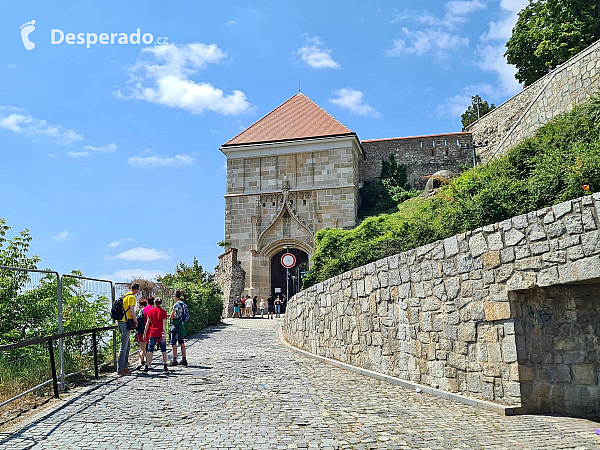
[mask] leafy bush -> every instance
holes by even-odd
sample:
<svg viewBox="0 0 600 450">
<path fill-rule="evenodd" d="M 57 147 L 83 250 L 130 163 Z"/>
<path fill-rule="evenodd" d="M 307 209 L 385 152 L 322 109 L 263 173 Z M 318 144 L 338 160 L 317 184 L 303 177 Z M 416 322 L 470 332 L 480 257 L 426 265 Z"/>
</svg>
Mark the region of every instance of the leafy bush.
<svg viewBox="0 0 600 450">
<path fill-rule="evenodd" d="M 310 272 L 303 281 L 303 286 L 307 287 L 348 270 L 396 253 L 414 248 L 466 231 L 600 190 L 600 95 L 595 95 L 589 101 L 558 117 L 538 130 L 534 136 L 519 143 L 504 156 L 481 166 L 467 170 L 441 188 L 437 195 L 427 199 L 413 198 L 398 206 L 400 212 L 367 218 L 353 230 L 322 229 L 315 236 L 316 247 Z"/>
<path fill-rule="evenodd" d="M 403 164 L 398 164 L 393 153 L 391 153 L 388 159 L 382 161 L 382 167 L 379 179 L 368 180 L 364 182 L 363 186 L 360 190 L 361 202 L 359 213 L 360 218 L 366 217 L 382 213 L 388 211 L 403 201 L 418 195 L 420 191 L 413 190 L 407 182 L 407 167 Z"/>
<path fill-rule="evenodd" d="M 186 323 L 186 330 L 188 334 L 197 332 L 208 326 L 219 323 L 221 319 L 223 308 L 223 303 L 220 289 L 213 279 L 213 275 L 202 268 L 199 264 L 195 257 L 191 266 L 189 266 L 182 262 L 177 265 L 174 274 L 168 274 L 157 280 L 166 286 L 181 291 L 183 295 L 183 299 L 188 306 L 190 317 L 189 322 Z"/>
</svg>

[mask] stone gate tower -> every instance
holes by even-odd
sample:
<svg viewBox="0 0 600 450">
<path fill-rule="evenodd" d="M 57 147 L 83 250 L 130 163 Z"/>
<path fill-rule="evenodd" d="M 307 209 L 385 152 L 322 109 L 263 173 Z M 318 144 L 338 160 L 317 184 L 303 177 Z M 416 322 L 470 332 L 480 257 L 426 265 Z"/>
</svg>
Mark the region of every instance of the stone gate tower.
<svg viewBox="0 0 600 450">
<path fill-rule="evenodd" d="M 290 291 L 290 295 L 296 292 L 298 269 L 314 252 L 314 234 L 323 227 L 350 228 L 355 226 L 358 207 L 359 162 L 362 155 L 361 145 L 355 133 L 344 126 L 302 93 L 298 93 L 245 130 L 221 146 L 220 150 L 227 156 L 227 189 L 225 197 L 225 238 L 237 249 L 240 263 L 245 272 L 245 293 L 265 298 L 271 293 Z M 287 273 L 281 266 L 280 258 L 287 250 L 296 256 L 296 266 Z"/>
</svg>

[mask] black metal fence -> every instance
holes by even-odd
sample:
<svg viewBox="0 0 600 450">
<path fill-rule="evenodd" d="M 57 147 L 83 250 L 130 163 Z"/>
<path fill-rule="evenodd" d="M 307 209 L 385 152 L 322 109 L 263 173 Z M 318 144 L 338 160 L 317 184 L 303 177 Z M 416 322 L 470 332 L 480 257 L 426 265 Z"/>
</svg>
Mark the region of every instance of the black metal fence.
<svg viewBox="0 0 600 450">
<path fill-rule="evenodd" d="M 59 399 L 59 374 L 57 374 L 54 351 L 54 342 L 59 341 L 67 337 L 76 336 L 81 336 L 87 334 L 92 334 L 92 342 L 94 365 L 93 367 L 95 379 L 99 379 L 98 348 L 98 333 L 116 329 L 116 326 L 103 327 L 70 332 L 57 334 L 12 344 L 4 345 L 0 346 L 0 352 L 11 351 L 21 348 L 47 343 L 51 368 L 52 379 L 30 389 L 0 403 L 0 407 L 5 405 L 25 395 L 52 383 L 55 397 Z M 92 368 L 82 370 L 81 372 L 92 370 Z"/>
</svg>

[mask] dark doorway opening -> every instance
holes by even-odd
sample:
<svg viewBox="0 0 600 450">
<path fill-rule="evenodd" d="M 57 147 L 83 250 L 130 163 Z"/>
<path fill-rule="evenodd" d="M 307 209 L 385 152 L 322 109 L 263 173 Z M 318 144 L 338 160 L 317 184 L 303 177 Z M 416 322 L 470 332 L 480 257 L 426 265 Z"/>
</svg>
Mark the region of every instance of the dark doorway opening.
<svg viewBox="0 0 600 450">
<path fill-rule="evenodd" d="M 280 294 L 280 295 L 289 293 L 289 297 L 292 297 L 298 290 L 298 270 L 301 265 L 308 261 L 308 256 L 304 251 L 297 249 L 290 249 L 288 250 L 282 250 L 274 255 L 271 259 L 271 281 L 270 294 L 275 295 Z M 282 255 L 289 252 L 293 254 L 296 258 L 296 265 L 287 271 L 281 264 L 281 259 Z"/>
</svg>

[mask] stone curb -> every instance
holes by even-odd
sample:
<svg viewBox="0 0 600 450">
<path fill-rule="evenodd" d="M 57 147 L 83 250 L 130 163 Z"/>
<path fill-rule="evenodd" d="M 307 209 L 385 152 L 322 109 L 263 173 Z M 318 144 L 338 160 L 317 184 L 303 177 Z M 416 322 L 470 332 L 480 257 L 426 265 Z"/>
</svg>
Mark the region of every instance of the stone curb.
<svg viewBox="0 0 600 450">
<path fill-rule="evenodd" d="M 507 406 L 454 393 L 398 378 L 355 366 L 309 352 L 298 348 L 288 343 L 284 336 L 282 327 L 278 327 L 277 332 L 281 344 L 293 351 L 310 358 L 318 360 L 327 364 L 359 374 L 400 386 L 404 388 L 414 390 L 418 388 L 423 392 L 434 396 L 490 411 L 505 416 L 511 416 L 519 413 L 520 408 L 513 406 Z"/>
</svg>

